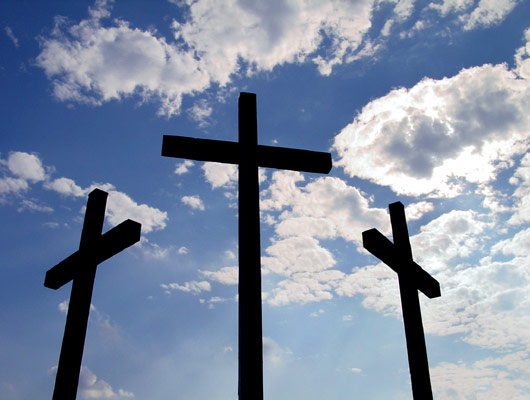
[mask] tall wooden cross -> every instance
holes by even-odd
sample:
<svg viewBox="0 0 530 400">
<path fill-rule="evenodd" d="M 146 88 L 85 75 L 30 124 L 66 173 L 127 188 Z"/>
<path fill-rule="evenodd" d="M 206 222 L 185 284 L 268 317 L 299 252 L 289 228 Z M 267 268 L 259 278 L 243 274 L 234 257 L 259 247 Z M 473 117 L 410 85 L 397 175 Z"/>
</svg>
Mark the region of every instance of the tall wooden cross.
<svg viewBox="0 0 530 400">
<path fill-rule="evenodd" d="M 239 343 L 239 375 L 238 391 L 240 400 L 263 400 L 262 312 L 261 307 L 261 273 L 259 195 L 258 167 L 265 167 L 327 174 L 332 168 L 331 155 L 326 153 L 286 148 L 258 145 L 257 128 L 256 95 L 251 93 L 240 93 L 238 109 L 239 142 L 231 142 L 175 136 L 163 136 L 162 156 L 235 164 L 239 164 L 239 223 L 239 324 L 238 329 Z"/>
<path fill-rule="evenodd" d="M 101 190 L 96 189 L 89 194 L 86 209 L 79 250 L 46 272 L 44 285 L 49 288 L 56 289 L 73 280 L 65 328 L 58 366 L 53 396 L 53 400 L 74 400 L 76 397 L 93 288 L 97 265 L 140 240 L 141 224 L 128 219 L 101 236 L 108 193 Z"/>
<path fill-rule="evenodd" d="M 418 293 L 418 289 L 430 298 L 441 297 L 440 285 L 434 278 L 413 261 L 404 208 L 402 202 L 396 202 L 389 205 L 393 239 L 393 244 L 375 228 L 362 233 L 364 248 L 377 257 L 395 271 L 398 277 L 406 339 L 413 398 L 417 400 L 425 400 L 433 398 L 431 386 L 426 348 Z"/>
</svg>

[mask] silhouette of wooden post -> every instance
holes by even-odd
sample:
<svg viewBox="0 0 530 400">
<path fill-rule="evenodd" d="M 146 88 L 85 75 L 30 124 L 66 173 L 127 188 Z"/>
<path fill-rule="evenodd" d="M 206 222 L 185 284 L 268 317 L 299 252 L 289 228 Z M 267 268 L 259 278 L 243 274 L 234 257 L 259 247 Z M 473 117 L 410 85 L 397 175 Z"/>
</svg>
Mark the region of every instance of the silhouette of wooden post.
<svg viewBox="0 0 530 400">
<path fill-rule="evenodd" d="M 256 95 L 251 93 L 241 93 L 239 99 L 238 121 L 239 125 L 239 143 L 165 135 L 163 139 L 162 156 L 235 164 L 239 164 L 239 276 L 239 343 L 239 374 L 238 391 L 240 400 L 263 400 L 262 314 L 261 299 L 260 225 L 258 167 L 265 167 L 327 174 L 332 168 L 331 155 L 327 153 L 277 147 L 258 145 L 257 128 Z"/>
<path fill-rule="evenodd" d="M 408 356 L 413 396 L 417 400 L 425 400 L 433 398 L 430 379 L 428 361 L 418 293 L 418 289 L 430 298 L 441 297 L 440 284 L 417 264 L 413 261 L 404 208 L 400 201 L 389 205 L 392 230 L 394 242 L 393 244 L 375 228 L 362 233 L 364 248 L 377 257 L 395 271 L 398 276 Z"/>
<path fill-rule="evenodd" d="M 53 400 L 72 400 L 76 397 L 92 294 L 97 265 L 140 240 L 141 224 L 131 220 L 127 220 L 101 236 L 108 193 L 97 189 L 89 193 L 81 237 L 79 250 L 46 272 L 44 285 L 49 288 L 56 289 L 73 280 L 62 345 L 59 360 L 53 396 Z"/>
</svg>

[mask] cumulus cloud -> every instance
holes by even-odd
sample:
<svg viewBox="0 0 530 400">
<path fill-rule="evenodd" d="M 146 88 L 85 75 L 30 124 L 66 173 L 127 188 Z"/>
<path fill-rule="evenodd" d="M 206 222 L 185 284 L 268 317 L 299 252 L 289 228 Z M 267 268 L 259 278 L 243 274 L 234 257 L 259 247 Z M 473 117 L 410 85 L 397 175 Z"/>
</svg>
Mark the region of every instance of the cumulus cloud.
<svg viewBox="0 0 530 400">
<path fill-rule="evenodd" d="M 262 191 L 260 206 L 266 218 L 278 213 L 279 217 L 271 217 L 275 228 L 276 238 L 265 250 L 266 255 L 262 257 L 263 273 L 283 277 L 272 290 L 267 298 L 269 304 L 279 306 L 293 302 L 300 303 L 316 302 L 333 298 L 346 274 L 335 269 L 336 261 L 332 253 L 320 243 L 318 239 L 335 239 L 340 238 L 361 245 L 361 231 L 375 227 L 384 231 L 388 230 L 388 216 L 386 210 L 371 207 L 369 201 L 357 188 L 350 186 L 343 180 L 331 177 L 318 178 L 306 183 L 303 175 L 297 172 L 277 171 L 273 173 L 270 185 Z"/>
<path fill-rule="evenodd" d="M 189 2 L 190 19 L 182 23 L 174 22 L 172 26 L 176 38 L 181 39 L 193 47 L 203 52 L 203 60 L 213 79 L 223 85 L 229 82 L 231 74 L 239 70 L 241 59 L 248 64 L 244 73 L 272 70 L 276 66 L 286 63 L 301 62 L 309 58 L 317 64 L 321 73 L 329 74 L 333 65 L 340 63 L 345 57 L 353 54 L 362 43 L 363 36 L 371 26 L 370 17 L 372 9 L 372 1 L 362 1 L 351 3 L 335 1 L 323 3 L 278 0 L 258 5 L 250 1 L 238 1 L 232 0 L 220 7 L 210 0 Z M 317 50 L 325 37 L 330 39 L 331 47 L 327 53 L 307 57 Z"/>
<path fill-rule="evenodd" d="M 142 224 L 142 232 L 147 233 L 165 228 L 167 219 L 167 213 L 145 204 L 139 204 L 124 193 L 116 191 L 109 191 L 106 214 L 109 222 L 113 226 L 117 225 L 127 219 L 132 219 Z"/>
<path fill-rule="evenodd" d="M 26 180 L 18 178 L 8 177 L 0 178 L 0 194 L 17 193 L 23 192 L 27 190 L 29 186 Z"/>
<path fill-rule="evenodd" d="M 280 215 L 280 220 L 276 227 L 277 234 L 281 237 L 294 236 L 298 234 L 325 239 L 330 239 L 340 237 L 352 242 L 361 243 L 361 231 L 375 227 L 379 228 L 386 225 L 387 213 L 384 209 L 372 208 L 369 201 L 363 193 L 339 178 L 329 177 L 319 178 L 303 186 L 304 178 L 299 172 L 278 171 L 273 173 L 271 185 L 262 192 L 260 207 L 264 212 L 283 211 Z"/>
<path fill-rule="evenodd" d="M 182 203 L 183 203 L 187 205 L 193 209 L 202 211 L 205 209 L 203 201 L 202 201 L 198 195 L 195 195 L 191 196 L 183 196 L 181 199 Z"/>
<path fill-rule="evenodd" d="M 57 192 L 63 195 L 69 196 L 80 197 L 87 195 L 87 190 L 83 189 L 79 186 L 71 179 L 65 177 L 61 177 L 45 184 L 45 187 L 49 189 Z"/>
<path fill-rule="evenodd" d="M 212 188 L 213 189 L 221 187 L 226 187 L 233 188 L 237 182 L 238 176 L 238 169 L 236 165 L 220 163 L 210 162 L 205 162 L 201 168 L 203 169 L 205 178 Z"/>
<path fill-rule="evenodd" d="M 508 166 L 504 161 L 525 152 L 527 148 L 526 142 L 530 131 L 530 81 L 523 79 L 514 71 L 503 65 L 487 65 L 465 69 L 453 77 L 437 80 L 426 78 L 409 89 L 396 89 L 366 105 L 358 116 L 336 136 L 333 147 L 339 156 L 334 165 L 343 167 L 346 173 L 389 187 L 398 194 L 411 195 L 427 194 L 446 197 L 456 196 L 463 191 L 466 183 L 486 184 L 494 179 L 499 170 Z"/>
<path fill-rule="evenodd" d="M 519 2 L 516 0 L 498 0 L 494 1 L 486 0 L 480 0 L 474 9 L 469 13 L 461 15 L 459 19 L 463 24 L 464 30 L 469 30 L 481 27 L 486 27 L 500 23 L 515 7 Z"/>
<path fill-rule="evenodd" d="M 214 82 L 224 86 L 231 82 L 232 77 L 240 72 L 251 74 L 260 71 L 269 71 L 279 65 L 312 61 L 323 75 L 331 74 L 334 66 L 373 55 L 382 45 L 383 39 L 389 35 L 392 26 L 402 24 L 410 18 L 415 6 L 413 1 L 398 1 L 387 21 L 380 37 L 370 37 L 371 20 L 380 14 L 371 0 L 352 2 L 331 1 L 324 3 L 317 2 L 277 0 L 258 6 L 252 2 L 231 0 L 221 5 L 211 0 L 183 1 L 180 6 L 186 8 L 187 20 L 171 22 L 173 39 L 164 38 L 154 30 L 141 30 L 120 19 L 109 22 L 110 3 L 98 1 L 89 11 L 89 17 L 76 24 L 69 23 L 63 18 L 57 18 L 55 28 L 50 36 L 41 38 L 41 52 L 36 60 L 53 84 L 55 97 L 61 100 L 87 103 L 97 105 L 137 94 L 142 100 L 155 99 L 160 103 L 158 114 L 169 116 L 180 113 L 183 95 L 192 96 L 209 88 Z M 465 30 L 499 23 L 516 5 L 516 1 L 504 0 L 502 2 L 480 1 L 473 10 L 465 3 L 446 1 L 426 7 L 445 15 L 452 11 Z M 202 125 L 212 110 L 200 100 L 190 110 L 190 115 Z M 6 28 L 6 34 L 13 39 L 12 31 Z M 328 47 L 323 52 L 323 42 Z"/>
<path fill-rule="evenodd" d="M 7 161 L 5 163 L 12 174 L 21 179 L 32 182 L 39 182 L 45 180 L 47 176 L 41 161 L 36 155 L 23 152 L 11 152 L 8 157 Z"/>
<path fill-rule="evenodd" d="M 177 164 L 174 172 L 175 174 L 180 175 L 187 173 L 192 166 L 194 165 L 193 161 L 189 160 L 186 160 L 182 162 Z"/>
<path fill-rule="evenodd" d="M 195 91 L 201 91 L 209 86 L 209 78 L 200 60 L 195 57 L 193 51 L 180 48 L 177 44 L 171 44 L 154 32 L 131 28 L 126 21 L 118 20 L 111 26 L 105 27 L 102 23 L 110 14 L 108 5 L 104 2 L 97 2 L 95 7 L 91 9 L 90 18 L 70 26 L 62 19 L 58 19 L 52 36 L 40 39 L 42 49 L 36 61 L 53 83 L 55 96 L 60 100 L 82 102 L 96 105 L 135 94 L 147 99 L 155 97 L 160 101 L 159 114 L 170 116 L 179 112 L 183 94 L 190 94 Z"/>
<path fill-rule="evenodd" d="M 262 263 L 265 269 L 280 275 L 287 276 L 301 272 L 319 272 L 330 268 L 334 266 L 336 262 L 332 254 L 328 250 L 321 247 L 316 239 L 309 237 L 290 237 L 275 243 L 267 248 L 266 253 L 270 256 L 262 257 Z"/>
<path fill-rule="evenodd" d="M 238 273 L 239 267 L 234 266 L 232 267 L 224 267 L 217 271 L 209 271 L 199 270 L 200 274 L 207 278 L 218 282 L 227 285 L 236 285 L 238 282 Z"/>
<path fill-rule="evenodd" d="M 172 39 L 164 37 L 155 30 L 142 30 L 121 19 L 110 20 L 111 10 L 109 2 L 97 1 L 89 10 L 89 16 L 75 25 L 58 16 L 52 35 L 41 37 L 41 51 L 36 60 L 53 84 L 55 97 L 63 101 L 71 101 L 97 105 L 135 95 L 143 101 L 154 100 L 159 103 L 158 113 L 169 117 L 180 112 L 183 96 L 193 96 L 217 84 L 223 91 L 236 75 L 270 71 L 283 64 L 312 62 L 322 75 L 331 75 L 335 66 L 374 56 L 385 44 L 393 30 L 401 31 L 414 15 L 427 15 L 431 12 L 447 17 L 466 30 L 499 24 L 516 6 L 516 0 L 467 2 L 450 0 L 422 5 L 410 0 L 397 1 L 389 16 L 373 0 L 313 2 L 304 0 L 276 0 L 258 5 L 251 1 L 228 0 L 221 4 L 212 0 L 177 2 L 185 19 L 173 20 L 170 25 L 173 35 Z M 204 126 L 212 109 L 200 99 L 189 111 L 190 116 Z M 399 37 L 407 37 L 428 25 L 430 20 L 418 19 L 410 32 L 401 32 Z M 371 32 L 374 20 L 386 18 L 386 22 L 379 35 Z"/>
<path fill-rule="evenodd" d="M 135 398 L 134 393 L 126 391 L 120 388 L 116 392 L 110 384 L 103 380 L 98 378 L 90 369 L 85 366 L 81 366 L 78 389 L 78 395 L 83 399 L 116 399 Z M 49 371 L 50 375 L 55 375 L 57 372 L 57 366 L 53 366 Z"/>
<path fill-rule="evenodd" d="M 47 189 L 55 191 L 63 195 L 78 197 L 86 197 L 90 192 L 96 188 L 107 191 L 109 195 L 106 208 L 106 217 L 111 226 L 115 226 L 127 219 L 132 219 L 142 224 L 142 232 L 147 233 L 165 228 L 167 219 L 167 213 L 145 204 L 139 204 L 126 194 L 116 190 L 112 184 L 94 184 L 84 189 L 77 185 L 72 179 L 63 177 L 54 180 L 44 185 Z"/>
<path fill-rule="evenodd" d="M 85 366 L 82 366 L 79 381 L 79 386 L 78 390 L 81 397 L 87 399 L 101 399 L 124 398 L 133 398 L 134 394 L 121 389 L 114 391 L 110 384 L 103 380 L 97 378 L 95 374 Z"/>
<path fill-rule="evenodd" d="M 431 368 L 430 371 L 435 396 L 442 398 L 480 398 L 497 398 L 524 399 L 528 397 L 529 383 L 530 378 L 527 367 L 529 360 L 529 354 L 525 351 L 520 351 L 498 357 L 491 357 L 468 364 L 463 362 L 453 363 L 444 362 Z"/>
<path fill-rule="evenodd" d="M 340 283 L 345 278 L 345 274 L 341 271 L 332 269 L 315 272 L 300 272 L 292 274 L 289 278 L 280 281 L 272 291 L 270 296 L 267 296 L 267 302 L 274 306 L 280 306 L 295 303 L 304 304 L 312 302 L 318 302 L 332 299 L 334 290 Z"/>
<path fill-rule="evenodd" d="M 46 181 L 49 177 L 40 159 L 37 155 L 24 152 L 10 152 L 7 159 L 0 159 L 0 166 L 3 173 L 0 179 L 0 204 L 5 203 L 10 196 L 20 196 L 30 189 L 30 185 L 39 182 Z M 32 200 L 23 199 L 18 211 L 26 209 L 49 212 L 51 208 L 38 205 Z"/>
<path fill-rule="evenodd" d="M 6 160 L 0 159 L 0 166 L 12 176 L 4 174 L 0 181 L 0 202 L 6 202 L 5 197 L 9 194 L 19 195 L 29 189 L 31 184 L 41 183 L 44 188 L 65 196 L 80 197 L 85 197 L 96 187 L 109 193 L 106 211 L 107 220 L 113 227 L 127 219 L 132 219 L 142 223 L 142 233 L 147 233 L 165 228 L 167 220 L 167 213 L 145 204 L 139 204 L 123 192 L 117 191 L 111 183 L 99 184 L 93 184 L 88 187 L 83 188 L 70 178 L 64 177 L 52 179 L 46 171 L 54 169 L 50 167 L 45 167 L 37 155 L 24 152 L 11 152 Z M 23 198 L 20 202 L 19 211 L 28 210 L 42 212 L 52 212 L 53 208 L 40 204 L 36 200 Z"/>
</svg>

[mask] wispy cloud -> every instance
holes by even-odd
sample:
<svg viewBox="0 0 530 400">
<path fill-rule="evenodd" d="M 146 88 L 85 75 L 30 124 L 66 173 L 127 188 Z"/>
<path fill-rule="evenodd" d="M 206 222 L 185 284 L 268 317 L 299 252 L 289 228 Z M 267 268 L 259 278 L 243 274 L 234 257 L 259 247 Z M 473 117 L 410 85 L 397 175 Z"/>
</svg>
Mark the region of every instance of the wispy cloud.
<svg viewBox="0 0 530 400">
<path fill-rule="evenodd" d="M 17 37 L 15 35 L 11 27 L 7 26 L 4 29 L 5 32 L 8 37 L 12 42 L 15 47 L 18 48 L 19 46 L 19 41 Z"/>
</svg>

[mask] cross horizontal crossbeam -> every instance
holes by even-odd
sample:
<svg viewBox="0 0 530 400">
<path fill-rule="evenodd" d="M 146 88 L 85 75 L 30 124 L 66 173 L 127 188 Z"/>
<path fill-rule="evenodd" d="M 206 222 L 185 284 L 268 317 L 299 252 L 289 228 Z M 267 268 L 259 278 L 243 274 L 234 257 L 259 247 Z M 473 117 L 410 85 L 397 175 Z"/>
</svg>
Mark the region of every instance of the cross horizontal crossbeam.
<svg viewBox="0 0 530 400">
<path fill-rule="evenodd" d="M 386 264 L 397 273 L 404 276 L 412 285 L 424 293 L 427 297 L 432 298 L 441 297 L 441 292 L 439 282 L 412 260 L 403 260 L 399 255 L 393 243 L 376 229 L 371 229 L 362 233 L 363 245 L 367 250 Z"/>
<path fill-rule="evenodd" d="M 163 135 L 162 156 L 168 157 L 192 159 L 198 161 L 209 161 L 223 163 L 236 164 L 240 164 L 240 143 L 208 139 L 203 139 L 177 136 Z M 305 150 L 261 145 L 257 145 L 255 150 L 257 159 L 256 164 L 261 167 L 327 174 L 332 169 L 332 162 L 331 155 L 327 153 Z"/>
<path fill-rule="evenodd" d="M 95 240 L 94 246 L 98 251 L 80 249 L 46 272 L 44 286 L 53 289 L 58 289 L 76 277 L 83 268 L 87 265 L 97 265 L 101 263 L 134 244 L 140 240 L 141 230 L 141 224 L 135 221 L 128 219 L 110 230 Z"/>
</svg>

